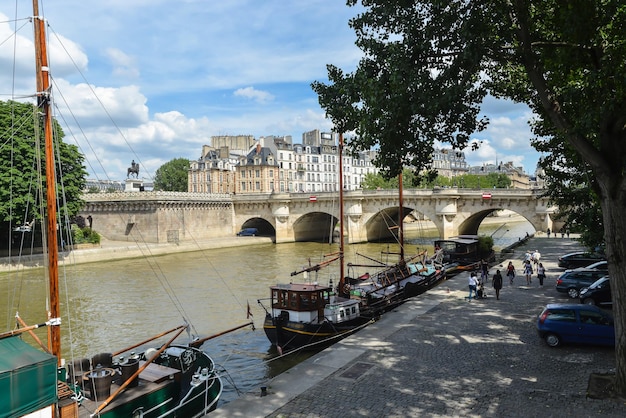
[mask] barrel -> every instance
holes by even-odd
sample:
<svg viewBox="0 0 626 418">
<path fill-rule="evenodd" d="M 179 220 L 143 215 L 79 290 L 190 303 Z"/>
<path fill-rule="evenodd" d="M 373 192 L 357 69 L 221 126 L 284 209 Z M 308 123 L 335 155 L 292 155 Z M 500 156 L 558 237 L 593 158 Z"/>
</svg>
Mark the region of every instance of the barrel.
<svg viewBox="0 0 626 418">
<path fill-rule="evenodd" d="M 90 399 L 94 401 L 101 401 L 107 399 L 110 395 L 111 383 L 114 370 L 109 368 L 98 368 L 90 372 L 86 373 L 90 395 Z"/>
<path fill-rule="evenodd" d="M 91 368 L 89 359 L 85 358 L 82 359 L 78 359 L 69 364 L 69 368 L 68 379 L 72 379 L 71 380 L 70 384 L 76 384 L 83 389 L 83 378 L 87 372 L 89 372 Z"/>
<path fill-rule="evenodd" d="M 128 362 L 120 363 L 119 366 L 121 370 L 121 374 L 120 385 L 127 381 L 139 368 L 139 359 L 128 359 Z M 126 386 L 130 388 L 138 386 L 138 377 L 135 377 L 132 382 L 131 382 Z"/>
</svg>

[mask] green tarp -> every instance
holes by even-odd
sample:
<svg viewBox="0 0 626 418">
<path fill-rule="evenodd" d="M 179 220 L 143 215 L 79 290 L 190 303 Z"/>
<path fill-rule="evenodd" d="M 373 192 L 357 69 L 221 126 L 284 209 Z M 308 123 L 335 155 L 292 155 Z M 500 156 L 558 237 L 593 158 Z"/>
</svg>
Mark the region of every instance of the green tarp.
<svg viewBox="0 0 626 418">
<path fill-rule="evenodd" d="M 0 340 L 0 417 L 18 417 L 38 410 L 48 405 L 55 403 L 57 398 L 57 361 L 56 357 L 34 348 L 16 336 Z"/>
</svg>

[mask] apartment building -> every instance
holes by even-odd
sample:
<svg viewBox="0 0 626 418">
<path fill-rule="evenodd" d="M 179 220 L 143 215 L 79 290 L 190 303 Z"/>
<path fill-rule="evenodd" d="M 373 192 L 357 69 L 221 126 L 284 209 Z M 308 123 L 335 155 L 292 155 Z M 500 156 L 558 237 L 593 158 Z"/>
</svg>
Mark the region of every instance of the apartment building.
<svg viewBox="0 0 626 418">
<path fill-rule="evenodd" d="M 259 141 L 256 145 L 246 156 L 239 157 L 239 162 L 236 168 L 236 193 L 271 193 L 276 192 L 279 188 L 279 167 L 275 154 L 270 147 L 263 147 Z"/>
</svg>

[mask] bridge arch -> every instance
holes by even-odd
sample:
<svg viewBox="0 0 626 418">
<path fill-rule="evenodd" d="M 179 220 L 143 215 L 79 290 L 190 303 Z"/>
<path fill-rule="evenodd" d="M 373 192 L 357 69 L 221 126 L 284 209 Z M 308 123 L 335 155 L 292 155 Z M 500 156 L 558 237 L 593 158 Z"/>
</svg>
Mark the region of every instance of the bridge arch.
<svg viewBox="0 0 626 418">
<path fill-rule="evenodd" d="M 299 242 L 331 242 L 334 238 L 334 232 L 338 222 L 338 218 L 330 214 L 323 212 L 309 212 L 298 217 L 293 224 L 293 229 L 294 241 Z"/>
<path fill-rule="evenodd" d="M 258 231 L 258 236 L 275 237 L 276 235 L 276 231 L 274 227 L 270 222 L 263 218 L 259 217 L 255 217 L 245 220 L 239 229 L 240 230 L 246 228 L 256 228 Z"/>
</svg>

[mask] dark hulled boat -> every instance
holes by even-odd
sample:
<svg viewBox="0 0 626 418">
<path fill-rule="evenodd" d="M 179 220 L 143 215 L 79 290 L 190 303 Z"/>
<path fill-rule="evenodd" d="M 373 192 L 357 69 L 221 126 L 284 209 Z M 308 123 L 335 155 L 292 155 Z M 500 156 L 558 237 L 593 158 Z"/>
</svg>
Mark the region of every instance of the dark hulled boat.
<svg viewBox="0 0 626 418">
<path fill-rule="evenodd" d="M 480 239 L 478 235 L 460 235 L 458 236 L 434 241 L 435 249 L 442 251 L 443 255 L 442 261 L 445 269 L 449 274 L 453 274 L 459 271 L 473 270 L 478 269 L 481 261 L 483 260 L 489 263 L 494 261 L 495 257 L 495 251 L 491 248 L 481 248 L 480 243 Z"/>
<path fill-rule="evenodd" d="M 313 283 L 308 284 L 280 284 L 270 287 L 271 292 L 270 307 L 266 315 L 263 328 L 269 340 L 282 350 L 288 350 L 307 347 L 316 348 L 334 343 L 339 339 L 351 334 L 370 322 L 371 318 L 364 317 L 360 310 L 360 304 L 358 300 L 340 297 L 335 294 L 331 286 L 326 286 Z"/>
</svg>

